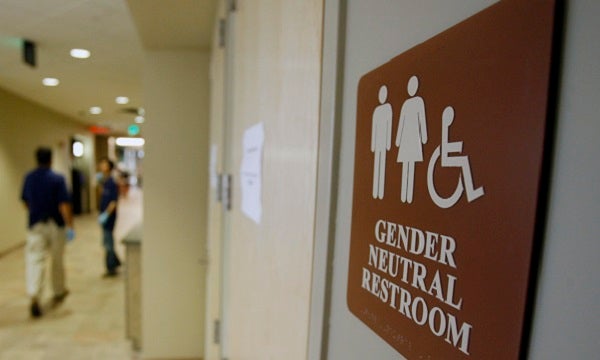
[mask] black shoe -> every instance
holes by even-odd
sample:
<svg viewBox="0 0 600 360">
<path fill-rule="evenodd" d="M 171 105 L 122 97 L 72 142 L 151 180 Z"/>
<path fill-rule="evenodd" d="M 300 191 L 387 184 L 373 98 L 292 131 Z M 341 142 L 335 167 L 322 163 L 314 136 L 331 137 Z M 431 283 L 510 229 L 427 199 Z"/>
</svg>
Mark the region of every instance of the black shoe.
<svg viewBox="0 0 600 360">
<path fill-rule="evenodd" d="M 32 300 L 32 302 L 30 308 L 30 312 L 32 317 L 34 318 L 38 318 L 42 316 L 42 312 L 37 300 Z"/>
<path fill-rule="evenodd" d="M 56 295 L 53 297 L 53 301 L 54 305 L 57 305 L 63 302 L 65 298 L 69 295 L 69 291 L 65 289 L 65 290 L 62 294 L 58 295 Z"/>
<path fill-rule="evenodd" d="M 111 270 L 113 271 L 108 271 L 104 274 L 101 276 L 104 278 L 109 278 L 116 277 L 118 274 L 119 273 L 115 270 Z"/>
</svg>

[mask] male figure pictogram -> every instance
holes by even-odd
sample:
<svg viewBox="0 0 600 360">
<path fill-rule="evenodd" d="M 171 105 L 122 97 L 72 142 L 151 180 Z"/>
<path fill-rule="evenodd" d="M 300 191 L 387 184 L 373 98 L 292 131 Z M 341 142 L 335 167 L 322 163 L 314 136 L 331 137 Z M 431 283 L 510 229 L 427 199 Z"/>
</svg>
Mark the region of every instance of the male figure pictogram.
<svg viewBox="0 0 600 360">
<path fill-rule="evenodd" d="M 387 98 L 387 87 L 383 84 L 379 90 L 379 104 L 375 109 L 372 116 L 372 133 L 371 150 L 374 154 L 373 194 L 373 198 L 383 199 L 384 194 L 385 180 L 386 152 L 391 148 L 392 126 L 392 108 L 390 104 L 386 102 Z"/>
</svg>

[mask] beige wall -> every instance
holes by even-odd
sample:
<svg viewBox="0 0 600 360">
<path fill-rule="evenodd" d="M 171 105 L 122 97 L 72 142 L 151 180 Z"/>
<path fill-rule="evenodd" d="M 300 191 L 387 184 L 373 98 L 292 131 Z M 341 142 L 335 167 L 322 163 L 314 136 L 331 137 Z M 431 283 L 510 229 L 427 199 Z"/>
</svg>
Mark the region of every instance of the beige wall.
<svg viewBox="0 0 600 360">
<path fill-rule="evenodd" d="M 322 13 L 323 4 L 321 0 L 299 1 L 248 1 L 240 2 L 234 15 L 233 90 L 227 95 L 233 97 L 231 141 L 226 145 L 232 151 L 233 159 L 229 172 L 233 172 L 233 209 L 229 215 L 231 236 L 226 240 L 225 305 L 226 321 L 224 355 L 231 359 L 306 359 L 307 348 L 311 271 L 313 242 L 319 107 Z M 259 122 L 264 122 L 265 136 L 262 175 L 262 221 L 258 225 L 240 212 L 240 170 L 242 151 L 242 138 L 244 130 Z"/>
<path fill-rule="evenodd" d="M 0 89 L 0 240 L 0 253 L 17 245 L 24 242 L 27 222 L 27 214 L 20 200 L 23 177 L 27 172 L 35 167 L 34 151 L 40 145 L 48 146 L 53 148 L 53 168 L 64 175 L 68 181 L 70 158 L 70 137 L 79 133 L 81 137 L 89 137 L 83 127 L 65 116 L 57 113 Z M 88 152 L 94 150 L 88 147 Z"/>
<path fill-rule="evenodd" d="M 146 51 L 144 83 L 146 118 L 144 133 L 146 140 L 144 166 L 144 234 L 142 246 L 142 345 L 144 358 L 152 359 L 159 358 L 199 358 L 203 355 L 204 335 L 204 317 L 205 257 L 208 150 L 208 118 L 209 54 L 204 52 L 191 50 L 171 51 Z"/>
</svg>

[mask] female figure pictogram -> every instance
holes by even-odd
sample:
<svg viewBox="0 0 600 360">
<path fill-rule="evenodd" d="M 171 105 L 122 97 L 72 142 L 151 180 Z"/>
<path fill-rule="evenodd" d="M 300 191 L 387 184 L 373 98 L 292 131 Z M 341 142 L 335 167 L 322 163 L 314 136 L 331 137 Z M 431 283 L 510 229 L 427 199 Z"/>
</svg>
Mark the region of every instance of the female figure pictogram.
<svg viewBox="0 0 600 360">
<path fill-rule="evenodd" d="M 405 101 L 401 109 L 398 128 L 395 145 L 399 147 L 397 161 L 402 163 L 402 176 L 401 201 L 404 202 L 412 203 L 414 188 L 414 171 L 415 163 L 423 161 L 423 157 L 422 144 L 427 144 L 427 131 L 424 101 L 420 96 L 416 96 L 419 84 L 417 76 L 412 76 L 409 80 L 407 88 L 408 93 L 411 97 Z"/>
</svg>

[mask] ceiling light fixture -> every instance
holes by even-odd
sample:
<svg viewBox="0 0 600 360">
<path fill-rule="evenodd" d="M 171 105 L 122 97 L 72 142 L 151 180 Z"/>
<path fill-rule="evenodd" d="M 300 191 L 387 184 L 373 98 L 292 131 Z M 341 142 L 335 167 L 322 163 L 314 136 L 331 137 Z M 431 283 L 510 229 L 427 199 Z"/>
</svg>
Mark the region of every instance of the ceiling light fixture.
<svg viewBox="0 0 600 360">
<path fill-rule="evenodd" d="M 58 79 L 54 78 L 44 78 L 42 81 L 43 85 L 53 87 L 53 86 L 57 86 L 60 82 Z"/>
<path fill-rule="evenodd" d="M 75 58 L 81 59 L 85 59 L 90 57 L 91 54 L 89 50 L 83 49 L 79 49 L 75 48 L 70 50 L 70 55 Z"/>
<path fill-rule="evenodd" d="M 115 102 L 118 104 L 128 104 L 129 102 L 129 98 L 124 96 L 118 96 L 117 98 L 116 96 Z"/>
<path fill-rule="evenodd" d="M 120 137 L 116 139 L 116 145 L 124 147 L 140 147 L 144 145 L 146 141 L 142 138 L 124 137 Z"/>
<path fill-rule="evenodd" d="M 72 152 L 75 157 L 82 157 L 84 154 L 84 147 L 83 143 L 79 141 L 75 141 L 72 145 Z"/>
<path fill-rule="evenodd" d="M 92 114 L 96 115 L 102 113 L 102 111 L 101 107 L 95 106 L 89 109 L 90 114 Z"/>
</svg>

